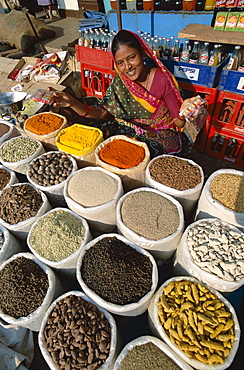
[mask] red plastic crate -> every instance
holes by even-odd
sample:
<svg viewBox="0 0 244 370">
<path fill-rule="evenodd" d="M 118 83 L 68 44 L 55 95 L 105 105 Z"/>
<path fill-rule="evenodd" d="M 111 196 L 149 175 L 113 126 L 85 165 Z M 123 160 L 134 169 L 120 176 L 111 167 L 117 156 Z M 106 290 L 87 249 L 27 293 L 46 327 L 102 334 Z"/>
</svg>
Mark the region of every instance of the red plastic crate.
<svg viewBox="0 0 244 370">
<path fill-rule="evenodd" d="M 217 98 L 218 93 L 218 89 L 216 88 L 210 88 L 205 86 L 190 84 L 192 83 L 179 82 L 179 85 L 182 90 L 184 94 L 184 98 L 187 98 L 199 95 L 204 99 L 207 101 L 207 107 L 209 115 L 208 115 L 207 119 L 206 124 L 202 129 L 198 135 L 196 140 L 192 148 L 200 152 L 203 152 L 205 147 L 212 119 L 212 114 L 213 114 Z"/>
<path fill-rule="evenodd" d="M 244 136 L 244 95 L 231 92 L 223 91 L 219 91 L 219 92 L 213 116 L 213 124 L 215 127 L 228 129 L 236 133 L 243 134 Z"/>
<path fill-rule="evenodd" d="M 76 45 L 76 58 L 78 62 L 80 62 L 81 79 L 82 87 L 85 92 L 86 96 L 93 96 L 98 98 L 102 98 L 106 93 L 106 91 L 114 76 L 115 76 L 115 72 L 113 68 L 113 63 L 112 58 L 110 52 L 99 50 L 94 49 Z"/>
<path fill-rule="evenodd" d="M 244 135 L 235 133 L 235 132 L 228 130 L 224 128 L 218 127 L 211 125 L 204 152 L 206 154 L 213 157 L 229 162 L 233 163 L 238 166 L 244 167 Z"/>
</svg>

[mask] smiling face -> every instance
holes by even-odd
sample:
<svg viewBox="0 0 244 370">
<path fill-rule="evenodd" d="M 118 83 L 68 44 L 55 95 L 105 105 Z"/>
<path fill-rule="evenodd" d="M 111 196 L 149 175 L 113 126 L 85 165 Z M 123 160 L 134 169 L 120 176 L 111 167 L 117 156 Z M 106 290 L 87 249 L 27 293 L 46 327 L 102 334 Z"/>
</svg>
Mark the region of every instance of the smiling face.
<svg viewBox="0 0 244 370">
<path fill-rule="evenodd" d="M 118 70 L 129 78 L 130 80 L 135 81 L 139 81 L 139 82 L 145 78 L 145 71 L 143 57 L 139 51 L 135 48 L 124 44 L 121 44 L 115 53 L 114 57 L 117 64 Z"/>
</svg>

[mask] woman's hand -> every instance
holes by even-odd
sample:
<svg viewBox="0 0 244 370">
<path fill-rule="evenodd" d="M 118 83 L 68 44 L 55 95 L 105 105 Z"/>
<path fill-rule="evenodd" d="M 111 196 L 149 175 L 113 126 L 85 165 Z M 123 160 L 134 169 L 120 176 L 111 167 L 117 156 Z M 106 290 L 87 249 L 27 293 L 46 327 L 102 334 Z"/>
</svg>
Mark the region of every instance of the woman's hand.
<svg viewBox="0 0 244 370">
<path fill-rule="evenodd" d="M 72 96 L 64 92 L 53 90 L 52 88 L 48 88 L 48 91 L 53 91 L 53 94 L 50 100 L 50 104 L 53 104 L 53 106 L 58 107 L 71 107 L 76 101 L 76 99 L 72 97 Z"/>
<path fill-rule="evenodd" d="M 188 98 L 183 101 L 180 108 L 180 112 L 184 109 L 197 98 L 195 97 L 191 97 L 193 98 Z"/>
</svg>

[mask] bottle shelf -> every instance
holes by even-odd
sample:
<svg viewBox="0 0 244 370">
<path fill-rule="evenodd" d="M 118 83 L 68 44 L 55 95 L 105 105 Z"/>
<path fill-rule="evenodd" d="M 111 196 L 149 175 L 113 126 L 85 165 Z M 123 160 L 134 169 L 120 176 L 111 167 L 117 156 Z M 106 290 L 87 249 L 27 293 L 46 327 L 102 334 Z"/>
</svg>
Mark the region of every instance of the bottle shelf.
<svg viewBox="0 0 244 370">
<path fill-rule="evenodd" d="M 178 33 L 178 37 L 192 40 L 205 41 L 214 43 L 231 44 L 240 45 L 244 45 L 244 41 L 243 32 L 242 32 L 215 30 L 209 25 L 205 25 L 201 24 L 192 23 L 188 25 Z"/>
</svg>

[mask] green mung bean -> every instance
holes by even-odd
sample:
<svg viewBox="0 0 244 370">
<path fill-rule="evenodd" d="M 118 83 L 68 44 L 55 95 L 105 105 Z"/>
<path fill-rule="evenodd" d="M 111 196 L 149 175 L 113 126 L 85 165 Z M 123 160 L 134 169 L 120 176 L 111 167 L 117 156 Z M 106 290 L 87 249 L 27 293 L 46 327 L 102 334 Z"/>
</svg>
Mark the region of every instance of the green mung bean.
<svg viewBox="0 0 244 370">
<path fill-rule="evenodd" d="M 20 136 L 21 137 L 14 138 L 6 142 L 0 149 L 0 157 L 1 157 L 3 161 L 12 163 L 20 161 L 25 159 L 29 157 L 34 154 L 39 147 L 40 145 L 39 143 L 29 138 L 24 137 Z"/>
<path fill-rule="evenodd" d="M 48 213 L 39 219 L 30 232 L 29 239 L 29 245 L 34 250 L 42 257 L 51 261 L 59 261 L 66 258 L 78 250 L 82 243 L 85 235 L 85 228 L 82 222 L 82 220 L 65 210 L 60 209 Z"/>
</svg>

